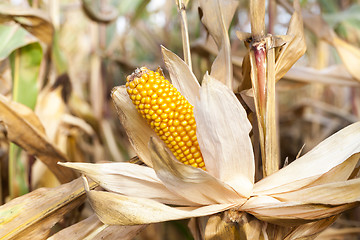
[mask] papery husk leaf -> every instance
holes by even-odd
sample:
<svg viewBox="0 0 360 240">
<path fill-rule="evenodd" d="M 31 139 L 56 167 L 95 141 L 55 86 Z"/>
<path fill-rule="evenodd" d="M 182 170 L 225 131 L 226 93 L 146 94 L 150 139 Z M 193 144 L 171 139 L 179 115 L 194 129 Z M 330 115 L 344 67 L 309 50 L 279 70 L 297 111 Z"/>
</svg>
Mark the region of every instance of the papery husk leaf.
<svg viewBox="0 0 360 240">
<path fill-rule="evenodd" d="M 89 191 L 88 195 L 91 205 L 99 218 L 103 223 L 111 225 L 115 224 L 120 225 L 137 225 L 154 223 L 175 220 L 183 219 L 208 215 L 223 211 L 233 206 L 233 204 L 218 204 L 200 207 L 188 207 L 176 208 L 168 206 L 153 200 L 142 198 L 130 197 L 108 192 L 98 191 Z"/>
<path fill-rule="evenodd" d="M 47 44 L 51 44 L 53 36 L 54 29 L 52 24 L 46 13 L 38 9 L 32 8 L 23 8 L 7 4 L 0 4 L 0 20 L 3 19 L 12 20 L 19 24 L 29 32 L 35 36 L 40 40 Z"/>
<path fill-rule="evenodd" d="M 337 132 L 322 142 L 309 152 L 291 163 L 277 172 L 261 180 L 254 185 L 254 194 L 272 194 L 296 190 L 313 182 L 323 174 L 345 161 L 354 154 L 360 152 L 360 142 L 357 140 L 360 139 L 360 122 L 357 122 Z"/>
<path fill-rule="evenodd" d="M 44 130 L 36 116 L 30 109 L 25 110 L 27 107 L 16 104 L 8 100 L 4 96 L 0 96 L 0 119 L 3 123 L 7 131 L 7 136 L 9 140 L 17 144 L 30 154 L 35 156 L 47 165 L 47 166 L 55 175 L 61 183 L 64 183 L 74 179 L 76 177 L 73 171 L 59 167 L 56 162 L 67 162 L 68 160 L 66 156 L 55 146 L 50 142 L 44 134 Z"/>
<path fill-rule="evenodd" d="M 289 234 L 283 239 L 285 240 L 310 240 L 314 239 L 324 230 L 334 222 L 337 218 L 337 216 L 335 216 L 328 218 L 324 219 L 314 222 L 301 225 L 297 227 Z"/>
<path fill-rule="evenodd" d="M 81 180 L 77 179 L 69 183 L 53 188 L 41 188 L 13 200 L 0 207 L 1 224 L 0 231 L 0 239 L 42 239 L 46 238 L 55 224 L 63 218 L 65 214 L 85 201 L 85 191 Z M 92 188 L 96 185 L 92 184 Z"/>
<path fill-rule="evenodd" d="M 349 72 L 356 80 L 360 81 L 360 67 L 359 69 L 360 63 L 360 49 L 356 47 L 351 45 L 338 37 L 335 35 L 333 38 L 332 42 L 344 64 L 346 68 Z"/>
<path fill-rule="evenodd" d="M 155 136 L 155 132 L 151 128 L 144 118 L 140 115 L 129 97 L 127 92 L 125 86 L 121 86 L 113 88 L 111 95 L 118 113 L 120 121 L 126 131 L 129 138 L 130 142 L 138 156 L 147 166 L 152 166 L 150 151 L 148 148 L 148 143 L 151 136 Z"/>
<path fill-rule="evenodd" d="M 81 221 L 66 228 L 51 236 L 48 240 L 61 240 L 65 239 L 78 240 L 84 240 L 82 239 L 91 240 L 98 240 L 96 239 L 109 240 L 114 239 L 129 240 L 133 239 L 136 235 L 146 227 L 146 225 L 128 226 L 105 225 L 99 220 L 95 214 Z"/>
<path fill-rule="evenodd" d="M 329 205 L 317 204 L 304 204 L 300 202 L 272 203 L 265 203 L 261 206 L 262 197 L 255 197 L 250 199 L 246 204 L 241 207 L 241 210 L 245 211 L 253 215 L 257 218 L 264 221 L 283 226 L 295 226 L 303 224 L 317 220 L 319 220 L 333 216 L 359 205 L 358 203 L 353 203 L 333 206 Z"/>
<path fill-rule="evenodd" d="M 333 168 L 327 172 L 323 174 L 313 182 L 305 187 L 309 188 L 310 187 L 328 183 L 337 182 L 348 180 L 351 175 L 356 167 L 357 163 L 359 162 L 360 154 L 360 153 L 353 155 L 347 159 L 347 160 Z"/>
<path fill-rule="evenodd" d="M 284 75 L 283 79 L 291 80 L 296 81 L 308 83 L 320 83 L 334 85 L 354 86 L 358 86 L 358 82 L 354 79 L 352 77 L 347 71 L 343 65 L 335 65 L 319 70 L 307 67 L 293 67 Z"/>
<path fill-rule="evenodd" d="M 281 79 L 285 74 L 293 65 L 306 51 L 306 45 L 304 33 L 303 28 L 303 24 L 299 2 L 300 1 L 294 1 L 294 6 L 295 10 L 290 21 L 289 26 L 287 33 L 287 36 L 292 36 L 291 40 L 281 47 L 282 48 L 280 54 L 276 57 L 275 74 L 275 80 L 277 81 Z"/>
<path fill-rule="evenodd" d="M 148 167 L 129 163 L 103 163 L 99 164 L 83 163 L 61 163 L 59 164 L 79 171 L 96 182 L 106 190 L 126 195 L 152 199 L 163 203 L 177 205 L 197 205 L 193 202 L 185 199 L 174 193 L 169 191 L 160 180 L 153 169 Z"/>
<path fill-rule="evenodd" d="M 205 205 L 223 203 L 232 203 L 236 202 L 239 204 L 246 201 L 246 199 L 241 197 L 229 186 L 201 169 L 186 165 L 178 161 L 172 153 L 167 149 L 162 141 L 154 138 L 152 138 L 149 145 L 152 151 L 152 155 L 153 167 L 158 177 L 169 190 L 174 192 L 183 197 L 198 204 Z"/>
<path fill-rule="evenodd" d="M 248 197 L 252 190 L 254 179 L 254 159 L 252 147 L 249 135 L 251 129 L 251 125 L 248 120 L 246 112 L 230 89 L 220 82 L 206 74 L 204 77 L 199 100 L 195 108 L 194 114 L 197 125 L 197 136 L 199 144 L 205 163 L 208 172 L 233 187 L 237 192 L 243 196 Z M 236 119 L 235 124 L 230 124 L 229 121 Z"/>
<path fill-rule="evenodd" d="M 189 102 L 194 107 L 196 100 L 199 96 L 199 92 L 200 86 L 195 76 L 186 63 L 182 59 L 172 52 L 163 46 L 161 46 L 163 58 L 165 65 L 169 72 L 171 81 L 174 86 Z"/>
<path fill-rule="evenodd" d="M 306 204 L 318 204 L 337 205 L 356 202 L 360 202 L 360 179 L 354 179 L 352 180 L 344 181 L 325 184 L 320 185 L 311 187 L 307 187 L 303 189 L 298 190 L 281 194 L 277 194 L 271 195 L 281 201 L 287 202 L 296 201 Z"/>
</svg>

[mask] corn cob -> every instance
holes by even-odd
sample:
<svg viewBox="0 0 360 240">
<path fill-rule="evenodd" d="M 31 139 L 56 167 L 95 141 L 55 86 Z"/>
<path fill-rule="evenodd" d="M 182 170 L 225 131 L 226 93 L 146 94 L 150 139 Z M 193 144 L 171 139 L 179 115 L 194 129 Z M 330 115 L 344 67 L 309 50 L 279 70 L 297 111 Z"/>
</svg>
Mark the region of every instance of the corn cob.
<svg viewBox="0 0 360 240">
<path fill-rule="evenodd" d="M 155 72 L 150 70 L 143 66 L 127 77 L 126 89 L 131 99 L 138 111 L 147 121 L 150 126 L 165 143 L 179 161 L 185 164 L 205 170 L 205 166 L 201 152 L 198 143 L 196 135 L 196 124 L 193 112 L 193 107 L 170 82 L 163 77 L 159 70 Z"/>
</svg>

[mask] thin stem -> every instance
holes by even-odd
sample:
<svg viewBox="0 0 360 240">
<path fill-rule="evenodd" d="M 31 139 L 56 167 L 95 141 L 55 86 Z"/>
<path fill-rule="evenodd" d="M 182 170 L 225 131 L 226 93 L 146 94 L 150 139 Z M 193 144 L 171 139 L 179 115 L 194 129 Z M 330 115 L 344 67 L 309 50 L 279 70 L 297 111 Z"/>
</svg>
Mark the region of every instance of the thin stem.
<svg viewBox="0 0 360 240">
<path fill-rule="evenodd" d="M 178 11 L 181 19 L 181 30 L 182 36 L 183 50 L 185 64 L 186 63 L 189 67 L 192 72 L 192 66 L 190 48 L 188 31 L 188 27 L 186 13 L 186 9 L 185 5 L 182 0 L 177 0 Z"/>
</svg>

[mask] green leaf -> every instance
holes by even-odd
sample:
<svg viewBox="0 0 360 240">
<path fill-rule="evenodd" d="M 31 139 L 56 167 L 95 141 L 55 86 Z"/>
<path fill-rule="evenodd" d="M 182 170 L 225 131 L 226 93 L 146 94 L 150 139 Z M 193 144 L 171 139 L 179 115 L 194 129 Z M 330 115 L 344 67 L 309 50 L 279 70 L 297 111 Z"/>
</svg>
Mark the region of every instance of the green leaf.
<svg viewBox="0 0 360 240">
<path fill-rule="evenodd" d="M 0 25 L 0 39 L 2 39 L 0 42 L 0 61 L 5 59 L 12 52 L 16 49 L 37 41 L 37 39 L 32 35 L 18 25 Z"/>
<path fill-rule="evenodd" d="M 42 58 L 42 49 L 39 43 L 33 43 L 16 50 L 10 55 L 10 61 L 12 73 L 13 85 L 13 100 L 34 109 L 38 93 L 38 88 L 37 84 L 39 71 Z"/>
<path fill-rule="evenodd" d="M 42 49 L 39 43 L 36 42 L 17 49 L 10 55 L 10 60 L 13 83 L 13 100 L 23 104 L 34 110 L 38 93 L 38 77 L 42 56 Z M 25 169 L 27 169 L 22 157 L 21 150 L 19 147 L 11 143 L 10 147 L 9 162 L 9 186 L 11 199 L 24 194 L 28 192 L 27 179 L 27 175 Z"/>
</svg>

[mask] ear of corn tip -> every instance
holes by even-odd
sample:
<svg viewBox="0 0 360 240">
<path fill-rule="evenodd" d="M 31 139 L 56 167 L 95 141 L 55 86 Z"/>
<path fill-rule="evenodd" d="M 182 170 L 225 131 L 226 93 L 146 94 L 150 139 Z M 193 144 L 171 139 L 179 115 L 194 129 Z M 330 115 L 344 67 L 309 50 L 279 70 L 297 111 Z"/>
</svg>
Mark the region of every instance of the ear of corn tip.
<svg viewBox="0 0 360 240">
<path fill-rule="evenodd" d="M 205 170 L 205 166 L 201 152 L 198 143 L 196 135 L 196 124 L 193 112 L 193 107 L 169 81 L 165 79 L 160 69 L 155 72 L 150 70 L 143 66 L 127 77 L 126 88 L 130 98 L 141 115 L 146 119 L 148 123 L 157 134 L 165 143 L 180 162 Z"/>
</svg>

